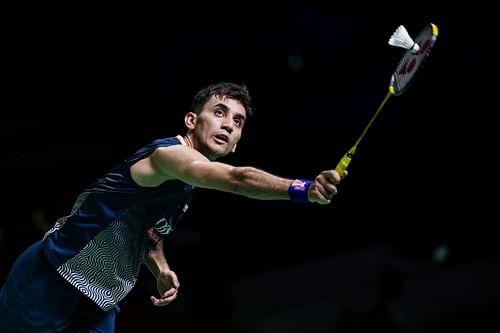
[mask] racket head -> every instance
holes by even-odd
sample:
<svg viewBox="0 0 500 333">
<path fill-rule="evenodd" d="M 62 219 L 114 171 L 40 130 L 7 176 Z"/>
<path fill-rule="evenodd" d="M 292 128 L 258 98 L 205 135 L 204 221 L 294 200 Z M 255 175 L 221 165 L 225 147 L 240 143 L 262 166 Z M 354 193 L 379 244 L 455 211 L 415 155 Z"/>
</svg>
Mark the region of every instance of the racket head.
<svg viewBox="0 0 500 333">
<path fill-rule="evenodd" d="M 431 23 L 424 27 L 424 28 L 413 41 L 420 46 L 419 52 L 415 52 L 411 50 L 406 50 L 403 56 L 391 77 L 389 89 L 392 94 L 397 96 L 402 94 L 407 89 L 411 82 L 415 79 L 416 75 L 430 54 L 430 53 L 436 42 L 438 34 L 438 29 L 436 25 Z"/>
</svg>

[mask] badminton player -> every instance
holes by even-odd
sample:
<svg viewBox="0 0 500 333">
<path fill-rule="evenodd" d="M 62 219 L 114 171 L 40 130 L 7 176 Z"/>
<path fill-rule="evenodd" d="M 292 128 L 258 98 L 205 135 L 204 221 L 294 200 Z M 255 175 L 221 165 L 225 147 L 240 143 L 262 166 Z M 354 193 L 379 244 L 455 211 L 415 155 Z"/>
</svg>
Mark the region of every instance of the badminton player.
<svg viewBox="0 0 500 333">
<path fill-rule="evenodd" d="M 233 193 L 260 200 L 289 200 L 302 203 L 328 204 L 337 191 L 336 185 L 348 174 L 345 170 L 340 176 L 335 170 L 322 171 L 313 179 L 285 179 L 252 167 L 235 167 L 215 160 L 234 152 L 248 118 L 252 115 L 251 98 L 245 85 L 222 82 L 201 89 L 194 97 L 191 109 L 185 116 L 186 134 L 158 139 L 141 148 L 96 181 L 78 196 L 69 215 L 59 218 L 47 233 L 17 258 L 0 292 L 0 325 L 2 332 L 115 332 L 115 315 L 120 312 L 119 304 L 135 286 L 140 267 L 145 264 L 157 281 L 158 294 L 150 296 L 153 306 L 165 306 L 177 298 L 180 284 L 177 276 L 167 262 L 163 249 L 163 238 L 172 231 L 188 208 L 196 187 Z"/>
</svg>

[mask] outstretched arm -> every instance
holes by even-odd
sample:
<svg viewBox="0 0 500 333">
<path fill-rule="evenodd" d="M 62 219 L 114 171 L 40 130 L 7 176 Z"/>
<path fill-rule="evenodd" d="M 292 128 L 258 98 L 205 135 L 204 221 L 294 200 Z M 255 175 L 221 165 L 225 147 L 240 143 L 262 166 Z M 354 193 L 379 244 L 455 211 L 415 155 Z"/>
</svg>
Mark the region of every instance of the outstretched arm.
<svg viewBox="0 0 500 333">
<path fill-rule="evenodd" d="M 165 306 L 174 300 L 177 296 L 178 289 L 180 285 L 176 274 L 170 268 L 166 260 L 163 250 L 163 240 L 160 240 L 155 249 L 148 254 L 146 265 L 157 281 L 157 287 L 159 294 L 159 298 L 153 296 L 149 297 L 155 306 Z"/>
<path fill-rule="evenodd" d="M 290 200 L 289 189 L 293 180 L 277 176 L 262 170 L 252 167 L 237 167 L 224 163 L 211 161 L 194 149 L 181 145 L 177 145 L 158 149 L 149 157 L 136 163 L 132 168 L 132 176 L 137 183 L 143 186 L 156 186 L 169 179 L 177 179 L 197 187 L 218 190 L 243 195 L 251 198 L 265 200 Z M 347 173 L 346 172 L 340 177 L 335 170 L 328 170 L 320 173 L 307 188 L 307 197 L 309 201 L 327 205 L 337 192 L 336 186 Z"/>
</svg>

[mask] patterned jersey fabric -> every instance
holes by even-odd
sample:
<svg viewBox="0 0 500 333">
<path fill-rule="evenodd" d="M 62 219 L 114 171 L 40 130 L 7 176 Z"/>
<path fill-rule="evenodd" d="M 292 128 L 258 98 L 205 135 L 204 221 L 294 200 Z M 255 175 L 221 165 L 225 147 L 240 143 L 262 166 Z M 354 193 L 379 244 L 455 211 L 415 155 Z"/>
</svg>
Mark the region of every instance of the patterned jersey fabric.
<svg viewBox="0 0 500 333">
<path fill-rule="evenodd" d="M 156 187 L 146 188 L 138 185 L 131 179 L 130 166 L 137 161 L 149 155 L 158 147 L 166 147 L 180 143 L 175 137 L 156 140 L 140 149 L 128 159 L 119 164 L 103 177 L 86 189 L 78 198 L 69 215 L 59 219 L 51 229 L 44 235 L 43 248 L 44 252 L 51 263 L 64 278 L 103 309 L 108 310 L 112 308 L 129 293 L 135 284 L 141 266 L 145 261 L 148 253 L 155 245 L 159 237 L 163 237 L 174 229 L 179 220 L 186 211 L 194 193 L 194 187 L 177 180 L 167 181 Z M 155 242 L 151 237 L 152 230 L 157 237 Z"/>
</svg>

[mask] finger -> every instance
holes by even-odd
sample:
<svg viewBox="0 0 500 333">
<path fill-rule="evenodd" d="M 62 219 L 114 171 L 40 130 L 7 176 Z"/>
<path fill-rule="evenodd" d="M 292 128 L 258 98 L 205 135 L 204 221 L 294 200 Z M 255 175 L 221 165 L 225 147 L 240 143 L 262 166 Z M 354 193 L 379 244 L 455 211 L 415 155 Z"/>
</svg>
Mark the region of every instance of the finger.
<svg viewBox="0 0 500 333">
<path fill-rule="evenodd" d="M 177 294 L 177 289 L 175 288 L 171 288 L 165 291 L 160 295 L 162 299 L 163 298 L 167 298 Z"/>
<path fill-rule="evenodd" d="M 328 181 L 322 181 L 318 184 L 317 188 L 318 192 L 327 200 L 329 200 L 333 198 L 333 196 L 337 194 L 337 188 L 335 185 Z"/>
<path fill-rule="evenodd" d="M 176 275 L 177 274 L 171 274 L 170 277 L 170 281 L 172 285 L 175 289 L 178 289 L 180 286 L 180 284 Z"/>
<path fill-rule="evenodd" d="M 153 305 L 158 305 L 160 303 L 160 299 L 159 299 L 154 296 L 150 296 L 150 300 L 152 301 Z"/>
<path fill-rule="evenodd" d="M 324 183 L 337 184 L 340 182 L 341 178 L 339 174 L 334 170 L 329 170 L 322 172 L 322 173 L 318 179 L 318 180 L 325 179 L 321 182 Z"/>
<path fill-rule="evenodd" d="M 167 305 L 177 298 L 177 294 L 175 294 L 173 295 L 168 297 L 164 297 L 158 298 L 154 296 L 151 296 L 150 298 L 154 306 L 163 306 Z"/>
<path fill-rule="evenodd" d="M 321 204 L 329 204 L 332 196 L 329 192 L 325 190 L 324 186 L 315 186 L 315 187 L 312 192 L 312 202 L 315 202 Z"/>
<path fill-rule="evenodd" d="M 162 299 L 164 298 L 159 299 L 152 296 L 151 299 L 154 306 L 163 306 L 167 305 L 172 301 L 167 301 L 167 299 Z"/>
<path fill-rule="evenodd" d="M 332 170 L 332 171 L 329 175 L 328 173 L 328 178 L 329 182 L 333 184 L 337 184 L 339 183 L 341 179 L 341 175 L 338 174 L 336 170 Z"/>
<path fill-rule="evenodd" d="M 336 186 L 330 183 L 325 185 L 324 189 L 326 192 L 326 196 L 330 199 L 335 195 L 336 195 L 338 191 Z"/>
</svg>

